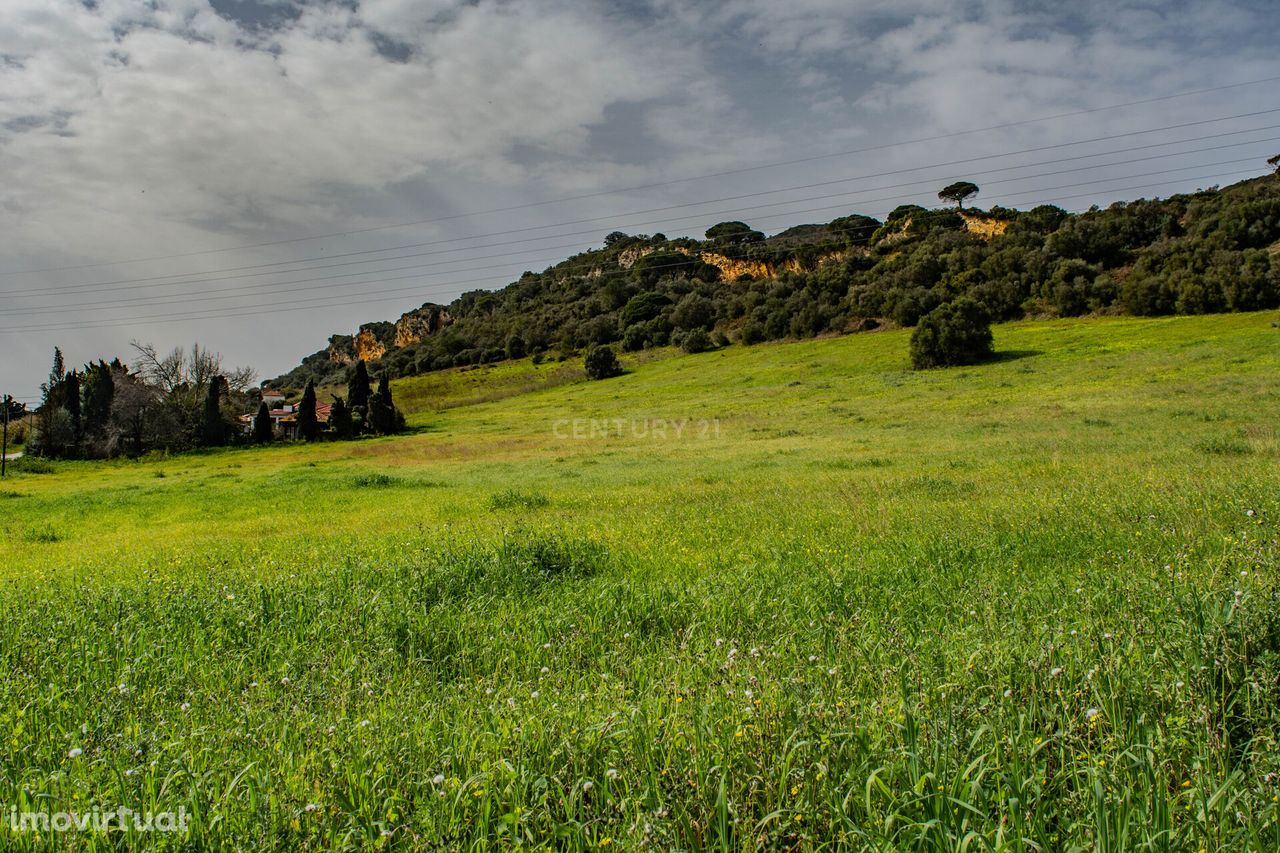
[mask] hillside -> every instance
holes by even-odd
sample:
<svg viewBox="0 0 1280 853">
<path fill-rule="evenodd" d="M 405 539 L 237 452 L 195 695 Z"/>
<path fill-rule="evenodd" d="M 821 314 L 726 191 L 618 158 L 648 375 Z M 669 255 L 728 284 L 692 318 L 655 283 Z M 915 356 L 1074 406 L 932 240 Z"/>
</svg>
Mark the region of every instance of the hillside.
<svg viewBox="0 0 1280 853">
<path fill-rule="evenodd" d="M 8 721 L 0 802 L 35 789 L 51 808 L 75 807 L 86 789 L 105 801 L 191 809 L 193 849 L 491 849 L 555 837 L 558 849 L 830 849 L 833 840 L 855 847 L 1105 849 L 1118 837 L 1134 848 L 1253 849 L 1280 832 L 1274 784 L 1280 689 L 1274 623 L 1278 571 L 1280 351 L 1274 313 L 1154 319 L 1108 318 L 1020 322 L 995 327 L 998 361 L 962 370 L 908 371 L 906 331 L 747 347 L 633 363 L 628 375 L 602 382 L 573 381 L 438 411 L 434 400 L 484 396 L 483 369 L 398 381 L 416 433 L 398 438 L 215 451 L 125 462 L 30 462 L 0 489 L 0 526 L 9 550 L 0 591 L 0 720 Z M 547 369 L 525 362 L 490 371 L 501 392 Z M 440 379 L 439 396 L 410 389 Z"/>
<path fill-rule="evenodd" d="M 555 357 L 594 344 L 616 344 L 626 352 L 680 344 L 689 333 L 701 328 L 718 344 L 843 333 L 888 325 L 909 327 L 934 307 L 964 294 L 974 297 L 996 319 L 1094 314 L 1168 315 L 1260 310 L 1280 305 L 1280 258 L 1268 250 L 1280 236 L 1280 179 L 1269 177 L 1164 200 L 1142 200 L 1072 215 L 1056 207 L 951 211 L 903 205 L 882 221 L 855 214 L 820 224 L 795 226 L 769 237 L 740 222 L 721 223 L 708 231 L 706 240 L 668 239 L 663 235 L 609 234 L 602 248 L 582 253 L 494 292 L 472 290 L 445 306 L 428 303 L 393 322 L 367 323 L 351 334 L 333 335 L 328 346 L 269 384 L 298 390 L 310 379 L 321 385 L 341 385 L 348 365 L 360 358 L 397 377 L 533 355 Z"/>
</svg>

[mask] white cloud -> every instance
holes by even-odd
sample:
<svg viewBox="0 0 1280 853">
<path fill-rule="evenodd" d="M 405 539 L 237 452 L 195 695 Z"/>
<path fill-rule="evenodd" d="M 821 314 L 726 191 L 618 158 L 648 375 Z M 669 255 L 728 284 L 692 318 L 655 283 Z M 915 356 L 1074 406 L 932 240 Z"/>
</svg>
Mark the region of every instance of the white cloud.
<svg viewBox="0 0 1280 853">
<path fill-rule="evenodd" d="M 705 113 L 724 109 L 708 77 L 696 88 L 685 83 L 702 76 L 695 53 L 618 29 L 585 5 L 565 2 L 422 4 L 377 0 L 354 10 L 338 5 L 311 6 L 283 29 L 261 33 L 239 27 L 197 0 L 164 3 L 154 13 L 117 1 L 90 10 L 75 0 L 17 0 L 0 31 L 0 51 L 17 59 L 0 69 L 0 123 L 11 122 L 0 143 L 9 171 L 0 196 L 0 227 L 53 250 L 73 230 L 87 251 L 106 251 L 145 221 L 147 233 L 181 243 L 196 240 L 207 223 L 297 227 L 321 223 L 329 206 L 341 217 L 341 187 L 383 188 L 439 168 L 453 174 L 516 180 L 524 174 L 514 153 L 518 147 L 568 158 L 580 155 L 609 105 L 665 99 Z M 412 42 L 408 61 L 393 61 L 382 54 L 366 24 Z"/>
</svg>

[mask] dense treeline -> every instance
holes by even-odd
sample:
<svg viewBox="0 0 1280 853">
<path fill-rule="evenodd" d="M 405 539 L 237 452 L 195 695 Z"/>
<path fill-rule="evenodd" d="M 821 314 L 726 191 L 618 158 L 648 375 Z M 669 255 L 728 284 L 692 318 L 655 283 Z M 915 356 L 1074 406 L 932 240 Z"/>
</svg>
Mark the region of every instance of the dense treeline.
<svg viewBox="0 0 1280 853">
<path fill-rule="evenodd" d="M 336 397 L 322 420 L 313 383 L 308 383 L 299 403 L 286 410 L 272 410 L 260 389 L 250 387 L 256 374 L 249 368 L 225 369 L 220 355 L 194 344 L 189 351 L 178 348 L 163 356 L 150 345 L 134 343 L 136 366 L 133 370 L 118 359 L 87 364 L 80 370 L 66 368 L 61 350 L 55 348 L 51 372 L 42 389 L 42 402 L 34 414 L 34 426 L 27 450 L 31 455 L 55 458 L 110 458 L 122 455 L 136 456 L 153 451 L 175 452 L 194 449 L 265 443 L 285 438 L 313 441 L 323 438 L 347 439 L 365 435 L 385 435 L 403 431 L 406 420 L 393 401 L 388 377 L 384 372 L 375 391 L 363 361 L 352 372 L 347 399 Z"/>
<path fill-rule="evenodd" d="M 1280 306 L 1280 261 L 1270 249 L 1280 237 L 1280 180 L 1270 177 L 1162 200 L 1139 200 L 1073 215 L 1050 205 L 1027 210 L 930 210 L 910 204 L 897 209 L 883 222 L 859 215 L 793 228 L 769 238 L 739 221 L 710 228 L 705 241 L 612 233 L 603 248 L 578 255 L 541 273 L 529 272 L 501 291 L 469 291 L 444 308 L 453 323 L 411 346 L 389 350 L 377 368 L 397 376 L 531 355 L 559 356 L 595 345 L 614 344 L 630 351 L 652 346 L 700 344 L 704 333 L 711 345 L 853 331 L 887 323 L 911 327 L 936 307 L 967 295 L 995 319 L 1096 313 L 1167 314 L 1257 310 Z M 342 382 L 346 371 L 322 351 L 276 382 L 291 387 Z M 736 260 L 768 265 L 771 274 L 722 280 L 721 270 L 699 257 L 708 251 Z M 960 202 L 972 195 L 967 184 L 944 196 Z"/>
</svg>

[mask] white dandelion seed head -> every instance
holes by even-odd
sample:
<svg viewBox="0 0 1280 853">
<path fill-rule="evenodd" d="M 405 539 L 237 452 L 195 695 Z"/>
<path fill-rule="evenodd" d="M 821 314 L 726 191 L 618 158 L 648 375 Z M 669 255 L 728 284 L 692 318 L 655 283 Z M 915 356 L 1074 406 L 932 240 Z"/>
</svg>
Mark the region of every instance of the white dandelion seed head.
<svg viewBox="0 0 1280 853">
<path fill-rule="evenodd" d="M 68 758 L 74 759 L 80 757 L 83 753 L 82 748 L 76 747 L 70 749 L 68 753 Z"/>
<path fill-rule="evenodd" d="M 544 666 L 540 669 L 541 674 L 548 674 L 550 671 L 549 667 L 545 666 Z"/>
<path fill-rule="evenodd" d="M 445 780 L 445 776 L 442 774 L 437 774 L 432 778 L 432 783 L 437 786 L 444 784 Z"/>
<path fill-rule="evenodd" d="M 614 768 L 609 768 L 606 772 L 606 777 L 611 780 L 616 780 L 618 777 L 618 771 Z"/>
<path fill-rule="evenodd" d="M 1011 688 L 1007 688 L 1003 694 L 1004 698 L 1011 698 L 1013 693 Z"/>
<path fill-rule="evenodd" d="M 372 722 L 368 719 L 364 719 L 359 722 L 359 727 L 362 728 L 368 727 Z"/>
<path fill-rule="evenodd" d="M 1051 677 L 1056 677 L 1060 675 L 1063 671 L 1062 667 L 1055 667 L 1051 669 L 1050 674 Z"/>
<path fill-rule="evenodd" d="M 1099 716 L 1101 710 L 1095 707 L 1091 707 L 1086 710 L 1085 714 L 1086 720 L 1092 720 Z"/>
<path fill-rule="evenodd" d="M 183 702 L 180 706 L 180 710 L 187 712 L 190 710 L 191 706 L 190 702 Z"/>
<path fill-rule="evenodd" d="M 589 780 L 583 782 L 582 787 L 583 792 L 590 792 L 594 786 L 592 782 Z"/>
</svg>

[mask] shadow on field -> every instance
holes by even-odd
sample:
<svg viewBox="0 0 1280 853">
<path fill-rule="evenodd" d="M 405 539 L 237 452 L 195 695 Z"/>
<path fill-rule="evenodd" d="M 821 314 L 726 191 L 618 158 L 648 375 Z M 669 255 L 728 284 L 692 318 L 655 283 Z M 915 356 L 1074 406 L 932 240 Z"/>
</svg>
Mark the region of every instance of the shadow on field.
<svg viewBox="0 0 1280 853">
<path fill-rule="evenodd" d="M 1037 356 L 1043 355 L 1043 351 L 1037 350 L 1004 350 L 995 352 L 989 362 L 994 363 L 1014 361 Z"/>
</svg>

